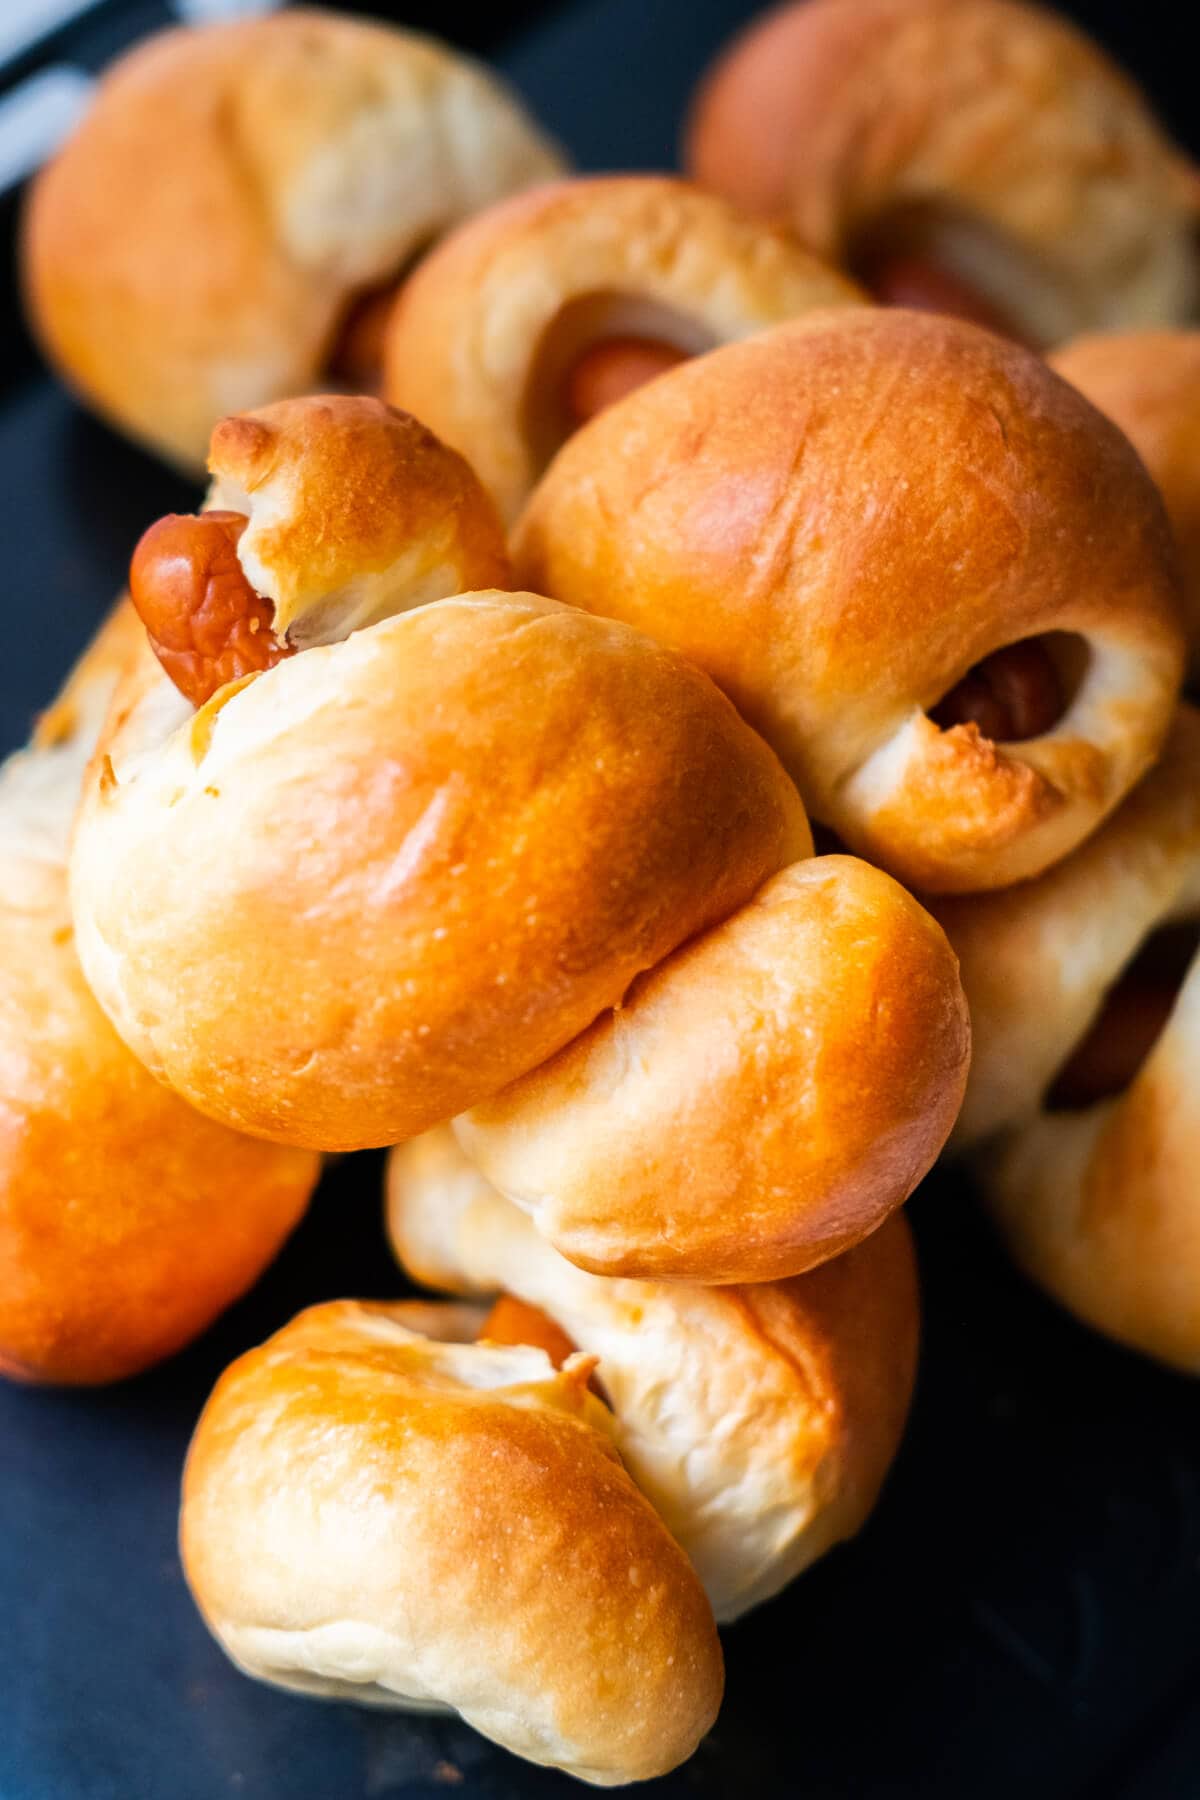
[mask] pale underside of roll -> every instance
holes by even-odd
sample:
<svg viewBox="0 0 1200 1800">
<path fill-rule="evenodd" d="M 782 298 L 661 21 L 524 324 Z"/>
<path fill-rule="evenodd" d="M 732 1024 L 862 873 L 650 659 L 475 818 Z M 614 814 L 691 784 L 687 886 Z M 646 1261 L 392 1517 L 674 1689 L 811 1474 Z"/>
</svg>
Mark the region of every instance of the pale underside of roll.
<svg viewBox="0 0 1200 1800">
<path fill-rule="evenodd" d="M 907 1224 L 899 1217 L 819 1272 L 790 1281 L 722 1289 L 591 1276 L 568 1263 L 541 1238 L 531 1221 L 486 1182 L 443 1127 L 393 1151 L 388 1168 L 388 1218 L 392 1244 L 408 1274 L 427 1285 L 466 1295 L 510 1294 L 544 1312 L 582 1352 L 599 1357 L 596 1376 L 613 1411 L 615 1439 L 626 1467 L 693 1560 L 719 1621 L 732 1619 L 778 1592 L 835 1543 L 856 1533 L 867 1516 L 899 1443 L 915 1370 L 918 1318 L 915 1271 Z"/>
<path fill-rule="evenodd" d="M 1103 830 L 1054 871 L 1011 893 L 943 903 L 937 909 L 959 954 L 975 1025 L 976 1056 L 956 1139 L 974 1150 L 975 1171 L 1001 1230 L 1023 1268 L 1075 1313 L 1122 1342 L 1187 1370 L 1200 1370 L 1200 1230 L 1195 1203 L 1195 1170 L 1200 1148 L 1200 1084 L 1196 1077 L 1200 1022 L 1200 974 L 1191 934 L 1200 935 L 1200 715 L 1187 706 L 1181 710 L 1160 762 Z M 1128 1009 L 1111 1010 L 1124 973 L 1164 929 L 1180 940 L 1171 962 L 1181 964 L 1161 998 L 1150 988 L 1157 1034 L 1116 1092 L 1074 1101 L 1063 1084 L 1090 1032 L 1108 1032 L 1107 1052 L 1120 1051 L 1120 1033 L 1138 1028 Z"/>
</svg>

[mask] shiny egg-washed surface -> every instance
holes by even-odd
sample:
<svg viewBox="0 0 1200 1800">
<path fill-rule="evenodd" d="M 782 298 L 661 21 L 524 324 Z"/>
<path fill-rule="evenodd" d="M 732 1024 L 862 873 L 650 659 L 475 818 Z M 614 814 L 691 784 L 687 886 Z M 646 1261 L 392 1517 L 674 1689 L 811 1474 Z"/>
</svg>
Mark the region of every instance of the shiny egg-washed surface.
<svg viewBox="0 0 1200 1800">
<path fill-rule="evenodd" d="M 961 1179 L 936 1177 L 914 1203 L 926 1308 L 924 1353 L 911 1431 L 878 1511 L 863 1535 L 725 1636 L 730 1686 L 718 1726 L 691 1763 L 649 1791 L 670 1800 L 752 1794 L 763 1800 L 1163 1800 L 1189 1800 L 1200 1788 L 1200 1389 L 1093 1339 L 1036 1295 L 1009 1269 Z M 382 1236 L 382 1159 L 367 1154 L 331 1167 L 313 1212 L 257 1291 L 187 1353 L 147 1377 L 108 1392 L 63 1394 L 0 1388 L 0 1632 L 8 1674 L 0 1710 L 0 1800 L 432 1800 L 458 1791 L 480 1800 L 580 1795 L 577 1783 L 514 1761 L 457 1723 L 303 1701 L 246 1681 L 224 1660 L 186 1595 L 174 1543 L 181 1458 L 201 1404 L 225 1364 L 312 1301 L 333 1296 L 394 1297 L 400 1284 Z M 149 518 L 196 505 L 196 492 L 80 415 L 47 378 L 0 391 L 0 462 L 7 577 L 0 599 L 0 754 L 18 743 L 116 592 L 132 545 Z M 586 168 L 660 166 L 671 158 L 686 97 L 703 64 L 751 8 L 741 0 L 574 0 L 500 61 L 538 113 Z M 1069 9 L 1085 23 L 1133 31 L 1133 11 L 1080 1 Z"/>
</svg>

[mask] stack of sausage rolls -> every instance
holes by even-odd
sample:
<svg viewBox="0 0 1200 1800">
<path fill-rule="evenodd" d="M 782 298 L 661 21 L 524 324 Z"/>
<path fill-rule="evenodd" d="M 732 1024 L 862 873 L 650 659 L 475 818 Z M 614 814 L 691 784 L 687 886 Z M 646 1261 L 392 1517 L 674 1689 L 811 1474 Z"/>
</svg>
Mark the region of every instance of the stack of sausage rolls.
<svg viewBox="0 0 1200 1800">
<path fill-rule="evenodd" d="M 509 1751 L 602 1785 L 660 1775 L 689 1756 L 717 1714 L 724 1675 L 717 1626 L 768 1600 L 868 1518 L 900 1443 L 916 1371 L 919 1296 L 904 1203 L 944 1149 L 971 1157 L 1001 1232 L 1031 1274 L 1092 1325 L 1171 1364 L 1200 1369 L 1200 1227 L 1189 1196 L 1200 919 L 1200 719 L 1179 696 L 1200 633 L 1200 495 L 1189 452 L 1200 422 L 1194 174 L 1122 75 L 1066 25 L 1012 0 L 803 0 L 751 28 L 703 82 L 686 139 L 692 181 L 657 174 L 578 178 L 492 77 L 424 39 L 311 11 L 164 35 L 125 60 L 30 197 L 24 257 L 32 320 L 62 372 L 108 419 L 210 482 L 197 512 L 146 521 L 123 598 L 25 749 L 0 770 L 0 1371 L 30 1381 L 97 1383 L 137 1372 L 186 1343 L 257 1276 L 302 1214 L 325 1154 L 387 1148 L 386 1226 L 399 1268 L 427 1297 L 315 1305 L 227 1370 L 200 1417 L 183 1481 L 182 1561 L 205 1622 L 241 1669 L 289 1689 L 458 1714 Z M 147 161 L 163 158 L 172 207 L 125 204 Z"/>
</svg>

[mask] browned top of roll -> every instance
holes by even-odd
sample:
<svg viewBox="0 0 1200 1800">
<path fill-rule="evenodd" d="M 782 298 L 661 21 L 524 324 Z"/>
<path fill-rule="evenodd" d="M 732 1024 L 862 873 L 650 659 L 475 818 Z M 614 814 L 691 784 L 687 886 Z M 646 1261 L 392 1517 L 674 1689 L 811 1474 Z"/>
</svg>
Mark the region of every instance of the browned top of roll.
<svg viewBox="0 0 1200 1800">
<path fill-rule="evenodd" d="M 736 907 L 767 874 L 810 846 L 802 805 L 775 758 L 701 672 L 630 629 L 531 595 L 481 593 L 420 607 L 226 688 L 193 715 L 154 667 L 143 667 L 118 701 L 112 728 L 85 798 L 73 848 L 73 892 L 81 957 L 106 1010 L 147 1064 L 205 1110 L 263 1135 L 325 1148 L 394 1143 L 483 1097 L 557 1050 L 679 942 Z"/>
<path fill-rule="evenodd" d="M 495 508 L 467 461 L 410 415 L 367 396 L 316 395 L 282 401 L 219 421 L 211 434 L 208 467 L 213 478 L 207 505 L 248 515 L 249 523 L 238 544 L 238 556 L 255 589 L 274 603 L 274 631 L 296 646 L 333 641 L 396 611 L 455 594 L 511 585 L 504 532 Z"/>
<path fill-rule="evenodd" d="M 706 668 L 780 753 L 814 813 L 857 849 L 926 889 L 1000 886 L 1043 868 L 1087 834 L 1149 764 L 1168 722 L 1182 666 L 1177 581 L 1170 536 L 1158 496 L 1124 437 L 1032 354 L 961 322 L 901 311 L 849 309 L 815 314 L 681 366 L 601 414 L 564 446 L 532 498 L 513 540 L 518 579 L 573 603 L 621 617 L 672 644 Z M 1004 645 L 1047 634 L 1071 634 L 1086 650 L 1083 672 L 1055 729 L 1027 742 L 992 745 L 971 725 L 940 731 L 925 714 L 978 662 Z"/>
</svg>

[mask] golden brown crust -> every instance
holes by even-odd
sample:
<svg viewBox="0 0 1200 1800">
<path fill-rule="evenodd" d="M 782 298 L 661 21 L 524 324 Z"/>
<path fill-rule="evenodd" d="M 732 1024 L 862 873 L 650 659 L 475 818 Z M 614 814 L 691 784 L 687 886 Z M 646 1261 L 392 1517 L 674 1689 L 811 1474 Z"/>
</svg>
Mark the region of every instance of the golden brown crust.
<svg viewBox="0 0 1200 1800">
<path fill-rule="evenodd" d="M 964 324 L 911 312 L 852 309 L 809 316 L 676 369 L 603 413 L 565 445 L 532 498 L 513 540 L 518 580 L 581 606 L 622 618 L 672 644 L 707 670 L 779 752 L 814 815 L 856 850 L 927 891 L 966 891 L 1009 884 L 1046 868 L 1092 830 L 1150 764 L 1167 726 L 1183 663 L 1176 572 L 1162 505 L 1125 439 L 1033 355 Z M 942 733 L 926 714 L 981 658 L 1007 644 L 1043 634 L 1072 634 L 1087 650 L 1066 714 L 1048 735 L 995 747 L 966 726 Z"/>
<path fill-rule="evenodd" d="M 1051 365 L 1126 433 L 1148 468 L 1163 497 L 1179 551 L 1192 675 L 1200 674 L 1200 331 L 1145 330 L 1091 335 L 1066 344 L 1051 357 Z"/>
<path fill-rule="evenodd" d="M 732 911 L 775 869 L 810 847 L 801 802 L 775 759 L 701 673 L 633 631 L 533 596 L 484 593 L 428 605 L 289 660 L 182 717 L 158 668 L 143 666 L 120 697 L 74 835 L 73 894 L 81 957 L 102 1003 L 145 1062 L 203 1110 L 258 1134 L 320 1148 L 397 1142 L 494 1091 L 562 1046 L 682 940 Z"/>
<path fill-rule="evenodd" d="M 1027 1272 L 1077 1315 L 1116 1339 L 1181 1368 L 1200 1371 L 1200 1239 L 1195 1202 L 1195 1172 L 1200 1151 L 1200 1089 L 1195 1074 L 1200 1046 L 1200 963 L 1194 960 L 1165 1027 L 1129 1085 L 1115 1096 L 1063 1111 L 1045 1098 L 1135 953 L 1159 927 L 1181 921 L 1200 922 L 1200 714 L 1183 707 L 1158 765 L 1099 834 L 1041 880 L 1006 893 L 946 903 L 938 910 L 960 954 L 974 1021 L 977 1053 L 958 1135 L 961 1145 L 978 1145 L 977 1176 L 1009 1246 Z"/>
<path fill-rule="evenodd" d="M 833 1544 L 856 1533 L 869 1513 L 901 1437 L 915 1371 L 918 1319 L 915 1267 L 907 1224 L 898 1216 L 845 1256 L 793 1281 L 718 1288 L 594 1277 L 570 1265 L 542 1239 L 529 1219 L 486 1182 L 444 1127 L 393 1150 L 388 1169 L 388 1224 L 394 1249 L 411 1276 L 455 1293 L 515 1295 L 598 1361 L 596 1378 L 613 1409 L 615 1438 L 626 1467 L 693 1560 L 719 1620 L 733 1618 L 776 1593 Z"/>
<path fill-rule="evenodd" d="M 431 39 L 314 10 L 296 9 L 273 17 L 159 34 L 120 60 L 107 75 L 89 115 L 34 185 L 25 223 L 24 270 L 30 314 L 49 355 L 93 406 L 132 434 L 190 469 L 201 463 L 210 426 L 222 414 L 316 386 L 332 336 L 354 292 L 389 277 L 438 233 L 503 194 L 558 172 L 562 162 L 495 77 Z"/>
<path fill-rule="evenodd" d="M 335 641 L 398 610 L 459 593 L 512 585 L 503 529 L 492 503 L 469 465 L 414 418 L 370 397 L 332 396 L 299 397 L 219 421 L 212 434 L 208 466 L 213 478 L 207 505 L 247 513 L 251 522 L 238 543 L 239 557 L 256 590 L 275 602 L 274 631 L 296 646 Z"/>
<path fill-rule="evenodd" d="M 33 746 L 0 769 L 0 1137 L 0 1373 L 29 1381 L 94 1384 L 130 1376 L 183 1346 L 254 1281 L 301 1216 L 319 1169 L 312 1155 L 262 1145 L 211 1124 L 153 1080 L 120 1041 L 87 989 L 75 952 L 66 888 L 66 836 L 85 756 L 117 674 L 141 640 L 137 619 L 126 604 L 116 611 L 38 727 Z"/>
<path fill-rule="evenodd" d="M 717 1713 L 722 1687 L 721 1653 L 710 1608 L 684 1554 L 624 1471 L 605 1430 L 603 1406 L 587 1393 L 588 1358 L 558 1374 L 541 1351 L 437 1344 L 406 1329 L 409 1308 L 342 1302 L 313 1308 L 226 1372 L 202 1416 L 187 1462 L 180 1532 L 186 1575 L 209 1626 L 241 1667 L 278 1684 L 394 1704 L 449 1706 L 506 1748 L 603 1786 L 662 1774 L 689 1756 Z"/>
<path fill-rule="evenodd" d="M 721 57 L 698 92 L 688 133 L 687 163 L 698 180 L 753 210 L 790 219 L 804 242 L 834 262 L 851 258 L 873 230 L 923 208 L 942 264 L 1000 304 L 1033 342 L 1054 343 L 1086 329 L 1185 322 L 1200 300 L 1200 271 L 1194 241 L 1197 190 L 1194 172 L 1160 129 L 1138 89 L 1083 34 L 1051 12 L 1006 0 L 808 0 L 779 7 L 751 25 Z"/>
<path fill-rule="evenodd" d="M 861 292 L 782 232 L 743 217 L 720 199 L 666 176 L 606 176 L 559 182 L 499 203 L 455 231 L 427 257 L 406 284 L 389 323 L 384 392 L 469 456 L 510 523 L 570 427 L 562 391 L 572 361 L 594 342 L 629 332 L 663 340 L 690 354 L 751 334 L 816 306 L 856 303 Z"/>
<path fill-rule="evenodd" d="M 491 1182 L 530 1212 L 542 1233 L 571 1261 L 599 1273 L 718 1283 L 768 1280 L 798 1273 L 844 1251 L 874 1230 L 907 1196 L 935 1159 L 954 1122 L 966 1079 L 970 1030 L 953 954 L 931 917 L 889 877 L 849 857 L 823 857 L 800 862 L 776 876 L 730 919 L 692 940 L 635 984 L 623 1002 L 554 1058 L 456 1121 L 462 1144 Z"/>
</svg>

